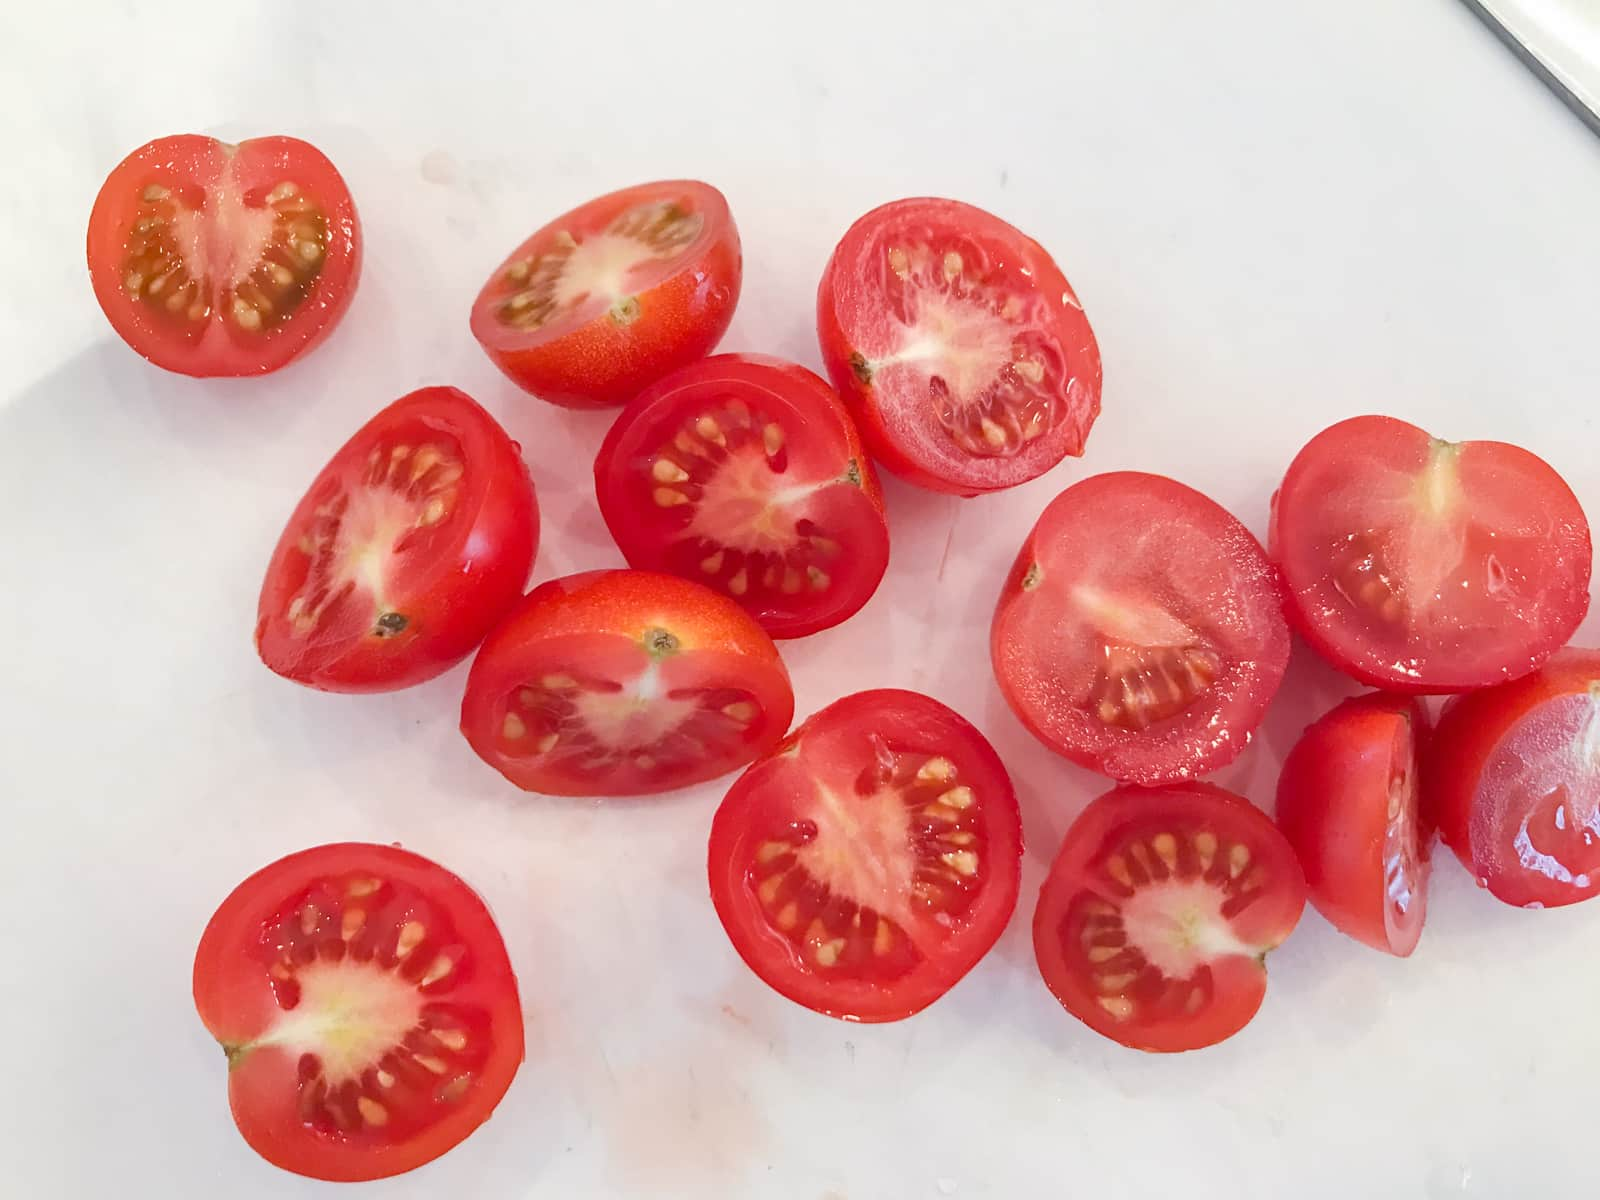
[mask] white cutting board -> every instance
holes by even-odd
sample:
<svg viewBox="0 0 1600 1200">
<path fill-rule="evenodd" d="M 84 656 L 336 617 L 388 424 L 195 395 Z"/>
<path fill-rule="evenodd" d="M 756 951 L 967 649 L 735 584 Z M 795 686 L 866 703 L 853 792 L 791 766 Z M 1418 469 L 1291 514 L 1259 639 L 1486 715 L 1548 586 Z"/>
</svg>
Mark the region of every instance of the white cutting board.
<svg viewBox="0 0 1600 1200">
<path fill-rule="evenodd" d="M 1163 471 L 1207 491 L 1262 533 L 1271 489 L 1297 447 L 1337 417 L 1382 409 L 1454 438 L 1502 437 L 1545 454 L 1600 520 L 1594 414 L 1600 387 L 1600 144 L 1452 0 L 1075 4 L 955 3 L 595 6 L 478 2 L 415 17 L 396 4 L 163 5 L 145 0 L 98 10 L 13 5 L 0 46 L 4 237 L 0 245 L 0 915 L 0 1128 L 8 1197 L 323 1197 L 335 1188 L 282 1175 L 247 1151 L 225 1110 L 223 1060 L 192 1014 L 188 978 L 195 940 L 216 903 L 249 871 L 286 852 L 333 839 L 397 840 L 460 871 L 497 912 L 524 990 L 529 1058 L 494 1120 L 447 1158 L 362 1196 L 542 1200 L 593 1196 L 829 1200 L 1207 1196 L 1234 1200 L 1593 1196 L 1600 903 L 1535 914 L 1503 908 L 1442 860 L 1420 951 L 1396 962 L 1338 936 L 1314 913 L 1275 958 L 1261 1016 L 1227 1045 L 1175 1059 L 1140 1056 L 1096 1038 L 1061 1011 L 1035 976 L 1027 928 L 1040 875 L 1072 816 L 1105 785 L 1039 748 L 1003 707 L 987 668 L 986 627 L 1000 577 L 1034 516 L 1060 488 L 1091 471 Z M 705 894 L 703 850 L 718 787 L 624 806 L 519 795 L 473 757 L 453 727 L 464 670 L 396 696 L 313 695 L 257 664 L 249 641 L 260 574 L 283 519 L 326 455 L 381 404 L 422 383 L 452 382 L 486 402 L 527 449 L 547 523 L 537 578 L 620 562 L 592 503 L 589 464 L 606 420 L 543 407 L 505 384 L 469 338 L 466 313 L 482 277 L 523 234 L 568 206 L 618 184 L 699 175 L 726 189 L 746 241 L 745 297 L 725 345 L 816 362 L 811 297 L 833 241 L 866 208 L 901 194 L 946 193 L 998 211 L 1052 248 L 1084 300 L 1105 352 L 1105 411 L 1084 459 L 1013 492 L 967 503 L 890 486 L 895 548 L 888 581 L 854 622 L 786 649 L 802 713 L 864 686 L 924 688 L 985 728 L 1017 778 L 1028 840 L 1022 907 L 995 952 L 925 1015 L 892 1027 L 853 1027 L 803 1012 L 755 981 L 727 945 Z M 367 272 L 344 326 L 308 360 L 263 381 L 194 383 L 145 366 L 110 335 L 83 276 L 83 222 L 105 171 L 146 138 L 186 130 L 307 136 L 345 172 L 365 219 Z M 1270 805 L 1278 756 L 1348 685 L 1301 654 L 1258 746 L 1219 779 Z"/>
</svg>

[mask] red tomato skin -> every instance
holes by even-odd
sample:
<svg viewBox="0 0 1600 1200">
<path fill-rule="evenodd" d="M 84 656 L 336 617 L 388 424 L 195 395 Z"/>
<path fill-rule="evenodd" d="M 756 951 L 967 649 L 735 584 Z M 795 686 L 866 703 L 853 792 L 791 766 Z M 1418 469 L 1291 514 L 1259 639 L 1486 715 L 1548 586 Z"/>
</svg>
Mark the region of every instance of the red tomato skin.
<svg viewBox="0 0 1600 1200">
<path fill-rule="evenodd" d="M 742 288 L 742 249 L 738 232 L 722 192 L 700 181 L 664 181 L 627 188 L 596 199 L 548 223 L 522 244 L 536 242 L 586 209 L 601 205 L 619 212 L 658 192 L 674 189 L 690 190 L 700 198 L 707 221 L 719 224 L 720 234 L 694 265 L 667 278 L 639 298 L 644 316 L 622 329 L 602 313 L 584 325 L 546 342 L 523 347 L 497 326 L 481 295 L 472 313 L 471 330 L 492 361 L 516 386 L 558 406 L 579 409 L 602 409 L 624 405 L 661 376 L 711 353 L 731 322 Z M 491 276 L 490 283 L 506 269 L 504 264 Z"/>
<path fill-rule="evenodd" d="M 407 604 L 408 627 L 402 635 L 381 639 L 366 637 L 349 652 L 328 662 L 308 652 L 305 639 L 295 635 L 282 615 L 291 593 L 285 585 L 300 533 L 317 505 L 315 482 L 297 506 L 275 548 L 262 588 L 255 639 L 261 660 L 277 674 L 318 690 L 357 693 L 400 690 L 438 676 L 469 654 L 522 596 L 539 547 L 540 517 L 534 488 L 519 447 L 481 406 L 458 389 L 435 386 L 412 391 L 378 413 L 335 454 L 318 479 L 345 460 L 364 456 L 366 445 L 385 428 L 413 418 L 423 419 L 461 441 L 481 497 L 471 529 L 458 543 L 458 557 L 447 570 L 435 570 L 432 586 Z"/>
<path fill-rule="evenodd" d="M 364 248 L 359 219 L 349 189 L 335 167 L 314 145 L 288 136 L 253 138 L 234 146 L 203 135 L 185 134 L 156 139 L 135 150 L 113 169 L 97 196 L 90 216 L 86 244 L 89 272 L 96 299 L 116 332 L 134 351 L 159 368 L 191 377 L 240 377 L 267 374 L 310 352 L 331 334 L 348 309 L 359 282 Z M 329 237 L 327 262 L 310 293 L 287 322 L 247 343 L 220 328 L 217 317 L 197 348 L 175 346 L 122 289 L 122 259 L 135 196 L 145 183 L 181 181 L 189 164 L 222 162 L 236 155 L 265 161 L 276 174 L 300 174 L 320 189 L 316 198 L 325 206 Z"/>
<path fill-rule="evenodd" d="M 1419 858 L 1413 920 L 1392 941 L 1385 928 L 1383 854 L 1387 824 L 1387 793 L 1393 749 L 1398 736 L 1406 736 L 1415 750 L 1426 742 L 1427 712 L 1415 697 L 1378 693 L 1349 698 L 1310 726 L 1285 759 L 1278 783 L 1276 821 L 1303 865 L 1312 905 L 1341 932 L 1378 950 L 1406 958 L 1415 950 L 1425 919 L 1432 829 L 1423 818 L 1418 836 Z"/>
</svg>

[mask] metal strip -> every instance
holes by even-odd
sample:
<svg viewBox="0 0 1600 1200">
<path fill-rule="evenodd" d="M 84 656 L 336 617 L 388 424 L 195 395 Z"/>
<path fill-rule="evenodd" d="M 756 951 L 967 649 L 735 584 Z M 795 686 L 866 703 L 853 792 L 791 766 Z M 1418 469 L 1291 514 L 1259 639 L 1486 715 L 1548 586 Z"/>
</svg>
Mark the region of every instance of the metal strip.
<svg viewBox="0 0 1600 1200">
<path fill-rule="evenodd" d="M 1596 112 L 1558 76 L 1540 56 L 1480 0 L 1462 0 L 1538 78 L 1540 78 L 1595 134 L 1600 135 L 1600 112 Z"/>
</svg>

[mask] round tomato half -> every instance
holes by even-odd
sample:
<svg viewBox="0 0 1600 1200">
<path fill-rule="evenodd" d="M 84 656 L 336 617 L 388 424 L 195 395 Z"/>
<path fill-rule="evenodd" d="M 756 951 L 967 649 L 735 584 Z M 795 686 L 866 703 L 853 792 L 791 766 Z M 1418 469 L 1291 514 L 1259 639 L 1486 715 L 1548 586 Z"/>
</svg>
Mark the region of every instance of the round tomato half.
<svg viewBox="0 0 1600 1200">
<path fill-rule="evenodd" d="M 1120 787 L 1094 800 L 1072 825 L 1043 885 L 1033 927 L 1036 956 L 1045 982 L 1066 1009 L 1098 1033 L 1133 1048 L 1166 1053 L 1214 1045 L 1238 1032 L 1258 1011 L 1266 990 L 1265 955 L 1289 937 L 1303 910 L 1307 888 L 1293 851 L 1270 819 L 1241 797 L 1209 785 L 1192 783 L 1152 790 Z"/>
<path fill-rule="evenodd" d="M 287 1171 L 325 1180 L 354 1181 L 393 1176 L 429 1162 L 461 1142 L 491 1115 L 522 1063 L 525 1040 L 516 982 L 500 935 L 482 900 L 459 878 L 426 858 L 389 846 L 349 843 L 322 846 L 285 857 L 247 878 L 224 901 L 203 932 L 194 963 L 193 995 L 201 1020 L 227 1053 L 229 1102 L 239 1130 L 257 1154 Z"/>
<path fill-rule="evenodd" d="M 961 717 L 932 698 L 907 691 L 881 690 L 848 695 L 810 717 L 776 750 L 750 767 L 727 794 L 713 821 L 708 857 L 711 894 L 716 911 L 737 952 L 760 978 L 781 994 L 814 1011 L 852 1021 L 890 1022 L 918 1012 L 949 990 L 995 943 L 1016 906 L 1022 846 L 1019 810 L 1007 771 L 985 737 Z"/>
<path fill-rule="evenodd" d="M 1069 488 L 1048 505 L 1025 542 L 1000 596 L 991 631 L 992 661 L 1002 692 L 1018 716 L 1045 744 L 1082 765 L 1123 781 L 1152 785 L 1201 775 L 1227 764 L 1247 746 L 1287 668 L 1290 640 L 1275 572 L 1256 540 L 1245 527 L 1207 497 L 1165 477 L 1127 472 L 1095 476 Z"/>
<path fill-rule="evenodd" d="M 808 370 L 782 360 L 752 355 L 720 355 L 684 367 L 647 389 L 618 416 L 595 462 L 595 478 L 600 510 L 629 564 L 698 579 L 742 604 L 774 637 L 801 637 L 839 623 L 857 611 L 875 591 L 887 566 L 889 545 L 882 493 L 848 414 L 829 385 Z"/>
<path fill-rule="evenodd" d="M 1284 762 L 1278 786 L 1276 820 L 1298 856 L 1306 876 L 1311 903 L 1340 931 L 1377 949 L 1403 957 L 1413 953 L 1425 921 L 1433 831 L 1420 812 L 1418 755 L 1427 727 L 1427 714 L 1417 699 L 1379 693 L 1347 700 L 1309 727 Z"/>
<path fill-rule="evenodd" d="M 524 790 L 571 796 L 623 796 L 656 793 L 705 781 L 745 765 L 780 741 L 794 713 L 789 677 L 770 637 L 737 604 L 702 585 L 652 571 L 596 571 L 557 579 L 536 588 L 486 640 L 468 676 L 460 729 L 479 756 Z"/>
<path fill-rule="evenodd" d="M 486 411 L 456 388 L 430 387 L 411 393 L 379 412 L 334 455 L 295 509 L 272 556 L 261 592 L 255 638 L 263 662 L 278 674 L 318 689 L 350 692 L 396 690 L 436 676 L 468 654 L 521 596 L 537 550 L 539 527 L 537 501 L 518 447 Z"/>
<path fill-rule="evenodd" d="M 1407 692 L 1453 692 L 1488 686 L 1528 673 L 1568 640 L 1588 609 L 1591 550 L 1589 526 L 1574 494 L 1550 466 L 1524 449 L 1497 442 L 1444 443 L 1414 426 L 1387 417 L 1363 416 L 1342 422 L 1317 435 L 1296 455 L 1274 500 L 1270 545 L 1289 591 L 1289 614 L 1306 640 L 1334 666 L 1371 685 Z"/>
<path fill-rule="evenodd" d="M 692 181 L 666 181 L 639 185 L 594 199 L 536 231 L 495 270 L 475 300 L 471 329 L 492 360 L 514 383 L 546 400 L 569 407 L 592 408 L 624 404 L 654 380 L 709 353 L 727 330 L 740 292 L 742 265 L 739 237 L 724 196 L 708 184 Z"/>
<path fill-rule="evenodd" d="M 361 258 L 360 228 L 349 190 L 331 162 L 312 145 L 290 137 L 263 137 L 234 145 L 206 136 L 184 135 L 153 140 L 132 153 L 111 172 L 95 200 L 87 235 L 88 264 L 96 297 L 118 335 L 151 363 L 190 376 L 247 376 L 275 371 L 325 337 L 342 317 L 356 288 Z"/>
<path fill-rule="evenodd" d="M 869 449 L 887 469 L 922 487 L 968 495 L 1011 487 L 1044 473 L 1068 455 L 1080 455 L 1101 403 L 1100 353 L 1081 304 L 1055 262 L 1036 241 L 987 212 L 956 201 L 922 198 L 897 201 L 868 212 L 846 231 L 825 270 L 818 293 L 818 333 L 828 372 L 856 418 Z"/>
<path fill-rule="evenodd" d="M 1555 655 L 1543 668 L 1516 681 L 1453 699 L 1445 708 L 1432 741 L 1425 776 L 1426 802 L 1443 838 L 1482 887 L 1509 904 L 1535 909 L 1576 903 L 1600 893 L 1600 650 L 1566 649 Z"/>
</svg>

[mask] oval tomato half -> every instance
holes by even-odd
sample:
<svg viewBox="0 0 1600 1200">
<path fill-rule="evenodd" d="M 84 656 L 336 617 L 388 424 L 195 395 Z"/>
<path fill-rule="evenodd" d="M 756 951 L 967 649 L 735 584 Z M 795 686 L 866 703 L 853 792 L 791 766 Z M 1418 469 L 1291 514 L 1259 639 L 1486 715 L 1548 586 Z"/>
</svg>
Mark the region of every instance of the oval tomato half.
<svg viewBox="0 0 1600 1200">
<path fill-rule="evenodd" d="M 738 234 L 724 196 L 709 184 L 693 181 L 665 181 L 640 185 L 599 197 L 547 224 L 522 243 L 491 275 L 474 304 L 470 328 L 493 362 L 519 386 L 559 405 L 587 408 L 624 404 L 655 379 L 710 353 L 730 324 L 742 282 L 742 260 Z"/>
<path fill-rule="evenodd" d="M 1006 770 L 985 737 L 957 714 L 929 697 L 907 691 L 878 690 L 847 696 L 810 717 L 776 750 L 750 767 L 727 794 L 713 821 L 708 857 L 711 895 L 719 917 L 737 952 L 757 975 L 779 993 L 817 1012 L 853 1021 L 882 1022 L 910 1016 L 943 995 L 993 947 L 1015 907 L 1022 846 L 1018 805 Z"/>
<path fill-rule="evenodd" d="M 1241 797 L 1209 785 L 1193 783 L 1152 790 L 1120 787 L 1094 800 L 1071 826 L 1041 890 L 1033 928 L 1036 957 L 1045 982 L 1066 1009 L 1098 1033 L 1133 1048 L 1165 1053 L 1213 1045 L 1237 1033 L 1258 1011 L 1266 990 L 1265 955 L 1290 935 L 1303 910 L 1307 887 L 1292 850 L 1270 819 Z"/>
<path fill-rule="evenodd" d="M 478 755 L 522 789 L 555 795 L 622 796 L 655 793 L 702 782 L 743 766 L 781 740 L 794 712 L 789 676 L 769 636 L 737 605 L 700 584 L 645 571 L 596 571 L 553 580 L 535 589 L 485 641 L 468 676 L 460 729 Z"/>
<path fill-rule="evenodd" d="M 818 293 L 818 332 L 827 371 L 854 414 L 870 450 L 887 469 L 922 487 L 968 495 L 1010 487 L 1040 475 L 1069 455 L 1080 454 L 1100 407 L 1101 365 L 1097 344 L 1076 294 L 1047 252 L 1028 236 L 985 211 L 955 201 L 925 198 L 896 201 L 867 213 L 846 231 L 825 270 Z"/>
<path fill-rule="evenodd" d="M 194 963 L 193 994 L 199 1017 L 227 1054 L 229 1100 L 236 1125 L 256 1153 L 285 1170 L 323 1180 L 352 1181 L 388 1177 L 420 1166 L 457 1145 L 490 1116 L 522 1063 L 525 1040 L 516 982 L 500 933 L 481 899 L 459 878 L 427 859 L 393 847 L 350 843 L 323 846 L 288 856 L 251 875 L 228 896 L 204 930 Z"/>
<path fill-rule="evenodd" d="M 1309 727 L 1284 762 L 1278 786 L 1276 820 L 1298 856 L 1306 876 L 1311 902 L 1338 930 L 1377 949 L 1403 957 L 1413 953 L 1425 922 L 1433 830 L 1421 813 L 1418 754 L 1427 728 L 1427 714 L 1417 699 L 1380 693 L 1348 699 Z"/>
<path fill-rule="evenodd" d="M 992 661 L 1003 694 L 1023 722 L 1047 745 L 1082 765 L 1128 783 L 1157 784 L 1204 774 L 1230 762 L 1247 746 L 1286 670 L 1290 640 L 1275 572 L 1255 538 L 1238 521 L 1202 494 L 1165 477 L 1125 472 L 1095 476 L 1064 491 L 1045 510 L 1031 531 L 1001 592 L 991 631 Z"/>
<path fill-rule="evenodd" d="M 245 376 L 275 371 L 328 335 L 350 305 L 362 261 L 360 229 L 350 192 L 331 162 L 312 145 L 290 137 L 263 137 L 232 145 L 204 135 L 159 138 L 134 151 L 111 172 L 96 198 L 87 233 L 88 264 L 96 297 L 118 335 L 151 363 L 190 376 Z"/>
<path fill-rule="evenodd" d="M 763 356 L 722 354 L 682 368 L 646 390 L 618 416 L 595 462 L 596 489 L 602 513 L 625 558 L 636 567 L 665 571 L 702 581 L 741 604 L 775 637 L 800 637 L 839 623 L 857 611 L 875 591 L 887 566 L 889 543 L 882 494 L 850 418 L 830 386 L 798 365 Z"/>
<path fill-rule="evenodd" d="M 1443 838 L 1481 886 L 1506 903 L 1534 909 L 1577 903 L 1600 893 L 1600 650 L 1567 649 L 1556 654 L 1543 668 L 1516 681 L 1453 699 L 1445 709 L 1433 739 L 1425 776 L 1427 804 Z"/>
<path fill-rule="evenodd" d="M 436 676 L 468 654 L 521 596 L 536 553 L 539 530 L 537 503 L 519 448 L 485 410 L 456 388 L 430 387 L 411 393 L 379 412 L 335 454 L 294 510 L 269 564 L 259 603 L 256 643 L 263 662 L 278 674 L 315 688 L 334 691 L 384 691 L 408 686 Z"/>
<path fill-rule="evenodd" d="M 1374 686 L 1409 692 L 1453 692 L 1487 686 L 1526 674 L 1567 641 L 1588 610 L 1591 563 L 1590 530 L 1576 497 L 1551 467 L 1527 450 L 1497 442 L 1444 443 L 1414 426 L 1387 417 L 1367 416 L 1343 421 L 1319 434 L 1295 457 L 1274 500 L 1270 547 L 1288 588 L 1290 616 L 1306 640 L 1335 667 Z"/>
</svg>

